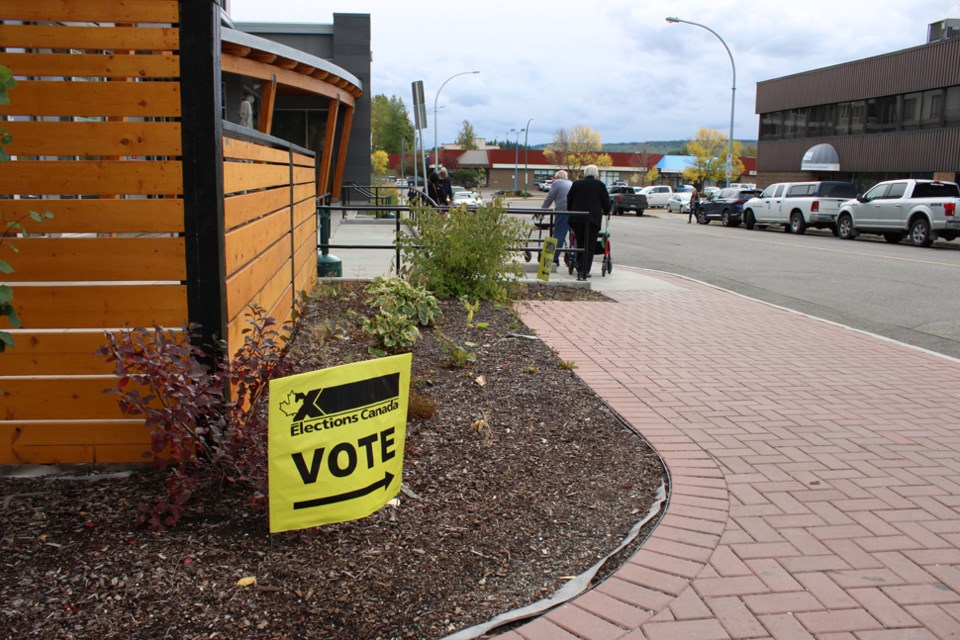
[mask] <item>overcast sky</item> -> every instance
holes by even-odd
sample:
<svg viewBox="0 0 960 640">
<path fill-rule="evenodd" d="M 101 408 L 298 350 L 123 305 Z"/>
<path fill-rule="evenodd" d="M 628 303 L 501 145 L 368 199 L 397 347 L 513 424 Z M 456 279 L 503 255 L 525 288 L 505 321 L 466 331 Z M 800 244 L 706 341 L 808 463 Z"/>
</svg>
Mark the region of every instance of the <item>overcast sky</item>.
<svg viewBox="0 0 960 640">
<path fill-rule="evenodd" d="M 439 143 L 452 143 L 466 119 L 481 138 L 513 139 L 532 117 L 528 132 L 518 136 L 532 145 L 549 143 L 557 130 L 583 124 L 600 131 L 604 143 L 692 138 L 701 127 L 729 132 L 732 68 L 722 42 L 706 29 L 686 24 L 667 24 L 667 15 L 703 24 L 717 33 L 730 49 L 736 66 L 735 139 L 756 139 L 759 125 L 754 106 L 757 82 L 924 44 L 929 23 L 960 16 L 960 0 L 807 0 L 789 3 L 771 0 L 608 0 L 592 3 L 491 0 L 470 3 L 411 0 L 230 0 L 231 16 L 236 22 L 269 22 L 332 23 L 333 12 L 371 14 L 372 80 L 365 93 L 401 97 L 412 115 L 411 82 L 422 79 L 428 116 L 427 145 L 434 145 L 433 106 L 436 99 Z M 437 99 L 437 91 L 452 75 L 475 69 L 481 73 L 450 79 Z"/>
</svg>

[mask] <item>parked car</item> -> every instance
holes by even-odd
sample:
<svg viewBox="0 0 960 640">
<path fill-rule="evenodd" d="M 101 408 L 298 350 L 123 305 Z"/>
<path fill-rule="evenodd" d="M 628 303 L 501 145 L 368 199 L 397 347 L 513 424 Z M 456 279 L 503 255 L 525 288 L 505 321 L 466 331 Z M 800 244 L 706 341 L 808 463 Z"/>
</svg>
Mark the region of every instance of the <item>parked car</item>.
<svg viewBox="0 0 960 640">
<path fill-rule="evenodd" d="M 453 194 L 453 205 L 479 206 L 483 206 L 483 199 L 479 193 L 470 191 L 462 190 L 464 191 L 458 191 Z"/>
<path fill-rule="evenodd" d="M 554 180 L 552 179 L 544 179 L 538 183 L 539 190 L 545 192 L 549 192 L 551 187 Z"/>
<path fill-rule="evenodd" d="M 687 191 L 674 194 L 667 203 L 667 212 L 672 212 L 676 211 L 682 213 L 689 213 L 690 207 L 690 201 L 692 196 L 692 192 L 685 192 Z"/>
<path fill-rule="evenodd" d="M 912 245 L 924 247 L 928 246 L 937 238 L 953 240 L 960 236 L 960 219 L 956 213 L 960 202 L 960 188 L 957 183 L 935 180 L 902 179 L 878 183 L 864 194 L 841 205 L 837 220 L 837 235 L 842 239 L 852 239 L 861 233 L 881 234 L 887 242 L 896 243 L 908 235 Z"/>
<path fill-rule="evenodd" d="M 647 199 L 645 195 L 636 192 L 634 187 L 625 186 L 614 186 L 609 189 L 609 193 L 611 202 L 611 213 L 616 214 L 621 214 L 626 211 L 633 211 L 640 217 L 648 206 Z"/>
<path fill-rule="evenodd" d="M 656 185 L 641 188 L 638 193 L 641 193 L 647 197 L 647 203 L 650 208 L 659 207 L 666 207 L 670 197 L 674 194 L 672 187 L 664 185 Z"/>
<path fill-rule="evenodd" d="M 767 186 L 758 197 L 753 198 L 744 205 L 743 219 L 746 229 L 763 228 L 769 225 L 782 225 L 787 231 L 802 235 L 808 227 L 836 229 L 837 214 L 842 204 L 857 195 L 857 188 L 853 183 L 840 181 L 821 181 L 817 182 L 775 183 Z"/>
<path fill-rule="evenodd" d="M 701 197 L 705 199 L 710 197 L 712 195 L 721 191 L 721 187 L 709 186 L 703 188 L 700 193 Z"/>
<path fill-rule="evenodd" d="M 712 220 L 720 220 L 723 226 L 739 226 L 742 220 L 743 212 L 743 205 L 750 199 L 761 194 L 760 190 L 752 189 L 726 188 L 708 198 L 701 201 L 697 217 L 698 223 L 707 224 Z"/>
</svg>

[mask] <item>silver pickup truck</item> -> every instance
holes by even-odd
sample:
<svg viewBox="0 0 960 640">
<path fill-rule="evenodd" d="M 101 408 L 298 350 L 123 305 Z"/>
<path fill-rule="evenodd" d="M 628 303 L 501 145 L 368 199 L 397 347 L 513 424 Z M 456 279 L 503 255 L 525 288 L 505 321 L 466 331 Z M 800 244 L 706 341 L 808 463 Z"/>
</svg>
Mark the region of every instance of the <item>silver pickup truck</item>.
<svg viewBox="0 0 960 640">
<path fill-rule="evenodd" d="M 744 204 L 744 221 L 747 229 L 777 225 L 782 226 L 789 232 L 803 234 L 808 227 L 836 229 L 837 216 L 841 205 L 857 195 L 857 188 L 853 183 L 836 181 L 821 181 L 819 182 L 775 183 L 766 187 L 760 195 Z"/>
<path fill-rule="evenodd" d="M 889 243 L 897 243 L 908 236 L 912 245 L 923 247 L 929 246 L 935 239 L 953 240 L 960 236 L 960 221 L 957 210 L 960 199 L 960 188 L 956 183 L 936 180 L 901 179 L 879 183 L 855 199 L 843 203 L 838 214 L 837 223 L 837 235 L 843 239 L 852 239 L 861 233 L 881 234 Z"/>
</svg>

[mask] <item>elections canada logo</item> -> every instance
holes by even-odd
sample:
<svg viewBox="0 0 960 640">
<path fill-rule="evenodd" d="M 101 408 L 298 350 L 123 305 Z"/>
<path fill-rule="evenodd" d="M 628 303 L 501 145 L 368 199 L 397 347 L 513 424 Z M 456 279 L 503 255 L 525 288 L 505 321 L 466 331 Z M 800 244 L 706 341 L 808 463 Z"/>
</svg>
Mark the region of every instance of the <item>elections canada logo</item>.
<svg viewBox="0 0 960 640">
<path fill-rule="evenodd" d="M 290 437 L 350 425 L 398 410 L 399 406 L 399 373 L 392 373 L 378 377 L 331 387 L 319 388 L 303 392 L 291 391 L 279 404 L 280 411 L 290 418 Z"/>
</svg>

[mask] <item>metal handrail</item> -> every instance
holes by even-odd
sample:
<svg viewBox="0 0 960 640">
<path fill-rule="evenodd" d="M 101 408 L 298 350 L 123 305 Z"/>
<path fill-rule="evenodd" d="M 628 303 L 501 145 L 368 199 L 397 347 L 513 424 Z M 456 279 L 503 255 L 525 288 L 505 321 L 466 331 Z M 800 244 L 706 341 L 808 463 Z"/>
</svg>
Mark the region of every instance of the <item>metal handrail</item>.
<svg viewBox="0 0 960 640">
<path fill-rule="evenodd" d="M 329 226 L 329 216 L 332 211 L 342 211 L 345 217 L 347 211 L 396 212 L 395 220 L 397 239 L 401 231 L 401 225 L 402 219 L 399 213 L 406 212 L 415 213 L 416 209 L 408 206 L 396 205 L 379 206 L 337 205 L 320 204 L 318 200 L 317 213 L 322 220 L 325 214 Z M 399 243 L 395 240 L 393 244 L 385 245 L 361 245 L 318 242 L 317 248 L 326 256 L 331 249 L 394 250 L 397 270 L 401 269 L 401 252 Z M 550 224 L 549 229 L 552 233 L 554 215 L 557 213 L 549 209 L 507 208 L 504 213 L 517 215 L 550 216 Z M 515 252 L 539 252 L 544 240 L 537 238 L 535 246 L 526 246 L 510 249 Z M 574 217 L 587 216 L 587 212 L 561 212 Z M 584 250 L 576 247 L 568 247 L 563 250 L 575 253 L 579 253 Z M 445 206 L 439 206 L 435 208 L 446 212 L 455 207 Z M 477 210 L 476 206 L 468 206 L 467 210 Z M 425 248 L 421 245 L 413 245 L 413 248 Z"/>
</svg>

